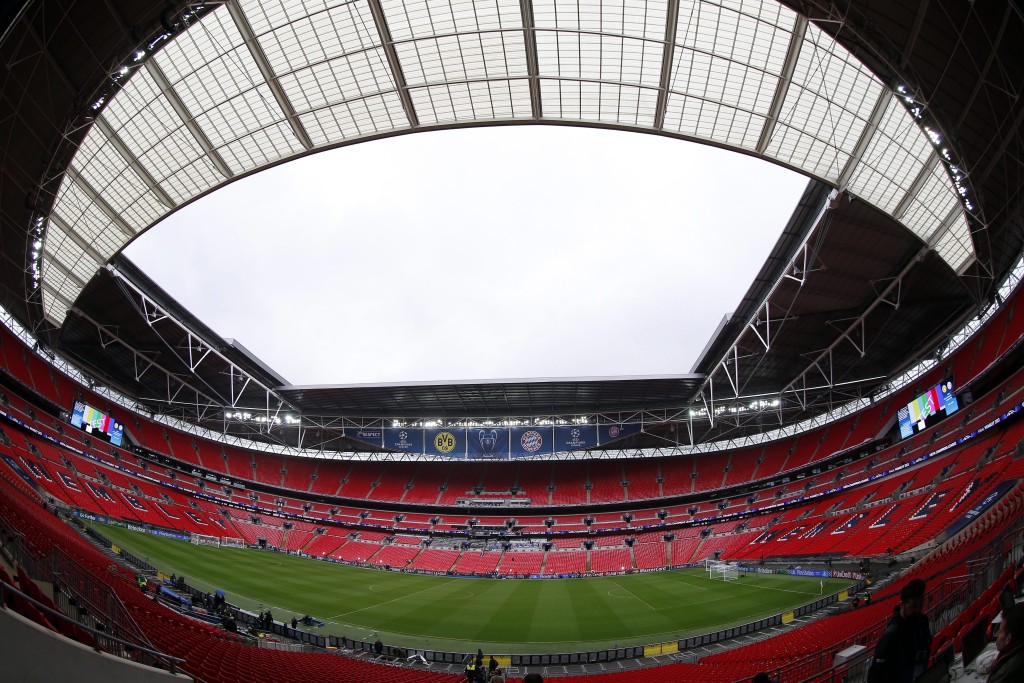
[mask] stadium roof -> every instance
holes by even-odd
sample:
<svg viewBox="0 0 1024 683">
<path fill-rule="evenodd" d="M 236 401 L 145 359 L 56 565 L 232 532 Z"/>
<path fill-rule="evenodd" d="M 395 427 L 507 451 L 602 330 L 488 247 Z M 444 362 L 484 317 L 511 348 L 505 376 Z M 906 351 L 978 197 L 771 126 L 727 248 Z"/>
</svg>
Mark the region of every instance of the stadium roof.
<svg viewBox="0 0 1024 683">
<path fill-rule="evenodd" d="M 227 182 L 303 154 L 394 134 L 459 126 L 537 123 L 609 127 L 697 140 L 783 164 L 816 179 L 748 296 L 694 369 L 707 376 L 690 401 L 821 389 L 831 401 L 841 369 L 851 385 L 869 385 L 932 350 L 940 336 L 985 301 L 1020 253 L 1024 60 L 1020 51 L 1024 30 L 1019 4 L 902 2 L 606 1 L 497 0 L 444 3 L 392 0 L 329 3 L 233 0 L 156 7 L 140 0 L 111 0 L 98 6 L 42 0 L 8 7 L 1 16 L 3 181 L 0 191 L 3 303 L 20 321 L 107 378 L 127 373 L 116 352 L 104 358 L 101 349 L 130 349 L 133 362 L 180 343 L 162 336 L 157 350 L 144 335 L 133 339 L 115 301 L 94 298 L 114 281 L 139 319 L 138 286 L 104 269 L 125 244 L 164 215 Z M 280 383 L 241 348 L 219 355 L 231 384 L 237 370 L 268 390 Z M 197 394 L 216 381 L 192 357 L 180 377 Z M 845 193 L 823 213 L 823 188 Z M 83 321 L 93 326 L 93 350 L 84 350 Z M 140 396 L 153 405 L 175 392 Z M 827 381 L 808 381 L 814 371 Z"/>
</svg>

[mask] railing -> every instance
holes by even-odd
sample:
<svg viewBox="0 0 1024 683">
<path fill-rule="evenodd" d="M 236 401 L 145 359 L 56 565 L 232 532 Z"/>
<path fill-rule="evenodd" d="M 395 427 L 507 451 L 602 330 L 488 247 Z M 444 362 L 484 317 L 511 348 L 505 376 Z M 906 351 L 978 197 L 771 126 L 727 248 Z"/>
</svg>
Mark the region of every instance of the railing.
<svg viewBox="0 0 1024 683">
<path fill-rule="evenodd" d="M 922 577 L 927 582 L 941 577 L 941 582 L 927 590 L 927 612 L 934 632 L 949 624 L 997 580 L 1004 569 L 1015 561 L 1022 549 L 1019 537 L 1024 530 L 1024 515 L 1019 515 L 1011 522 L 1003 525 L 998 531 L 989 531 L 989 538 L 970 558 L 938 567 L 929 575 Z M 865 661 L 869 661 L 875 645 L 883 632 L 889 619 L 887 614 L 883 619 L 812 655 L 769 671 L 773 678 L 827 683 L 860 680 L 853 676 L 853 666 L 848 664 L 834 668 L 835 653 L 855 644 L 866 646 Z M 941 575 L 961 564 L 967 564 L 967 574 L 945 577 Z M 987 524 L 994 512 L 993 508 L 974 524 Z M 940 553 L 951 546 L 947 543 L 932 552 Z M 877 600 L 883 600 L 892 595 L 876 595 Z M 1012 495 L 1015 489 L 1011 489 L 1006 495 Z"/>
<path fill-rule="evenodd" d="M 29 603 L 41 612 L 54 626 L 58 622 L 67 624 L 89 635 L 93 641 L 92 647 L 97 651 L 104 652 L 139 663 L 168 671 L 173 674 L 181 673 L 181 666 L 185 660 L 167 655 L 156 650 L 123 639 L 109 633 L 103 628 L 93 628 L 36 600 L 14 587 L 0 580 L 0 608 L 6 609 L 5 605 L 10 597 Z"/>
</svg>

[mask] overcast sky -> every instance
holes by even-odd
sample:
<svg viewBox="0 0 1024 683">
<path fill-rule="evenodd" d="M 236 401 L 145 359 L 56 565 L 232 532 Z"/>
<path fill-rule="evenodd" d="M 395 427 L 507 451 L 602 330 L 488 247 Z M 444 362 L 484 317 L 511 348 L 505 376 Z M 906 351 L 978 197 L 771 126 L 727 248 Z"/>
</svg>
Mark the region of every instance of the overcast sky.
<svg viewBox="0 0 1024 683">
<path fill-rule="evenodd" d="M 720 321 L 735 308 L 774 245 L 808 180 L 803 176 L 739 154 L 655 136 L 568 127 L 519 126 L 421 133 L 361 144 L 308 157 L 240 180 L 177 212 L 133 243 L 125 252 L 159 284 L 223 337 L 235 338 L 294 385 L 511 378 L 679 374 L 688 372 Z"/>
</svg>

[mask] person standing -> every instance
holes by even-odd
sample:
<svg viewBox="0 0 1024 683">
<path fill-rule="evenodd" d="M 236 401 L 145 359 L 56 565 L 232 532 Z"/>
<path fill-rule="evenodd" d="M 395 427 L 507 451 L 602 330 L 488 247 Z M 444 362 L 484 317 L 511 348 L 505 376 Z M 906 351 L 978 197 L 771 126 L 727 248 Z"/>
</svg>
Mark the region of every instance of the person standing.
<svg viewBox="0 0 1024 683">
<path fill-rule="evenodd" d="M 872 663 L 868 673 L 868 683 L 911 683 L 927 669 L 932 639 L 928 618 L 923 612 L 926 585 L 922 579 L 914 579 L 904 586 L 900 594 L 900 604 L 896 606 L 892 617 L 876 647 Z"/>
</svg>

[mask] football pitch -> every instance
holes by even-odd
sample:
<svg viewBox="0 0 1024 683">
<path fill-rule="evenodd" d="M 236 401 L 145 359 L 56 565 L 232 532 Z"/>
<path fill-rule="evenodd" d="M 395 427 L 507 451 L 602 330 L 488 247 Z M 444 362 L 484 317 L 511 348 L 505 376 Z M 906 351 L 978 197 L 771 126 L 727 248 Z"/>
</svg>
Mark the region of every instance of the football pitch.
<svg viewBox="0 0 1024 683">
<path fill-rule="evenodd" d="M 407 574 L 355 567 L 266 551 L 194 545 L 181 541 L 96 523 L 98 532 L 163 571 L 185 577 L 189 584 L 206 591 L 223 589 L 229 601 L 253 612 L 271 609 L 276 620 L 285 621 L 308 614 L 328 624 L 318 631 L 363 640 L 379 639 L 403 647 L 465 652 L 532 653 L 579 651 L 657 643 L 737 625 L 786 611 L 849 587 L 849 580 L 815 578 L 751 574 L 734 581 L 711 580 L 702 568 L 594 578 L 527 580 L 470 578 Z"/>
</svg>

